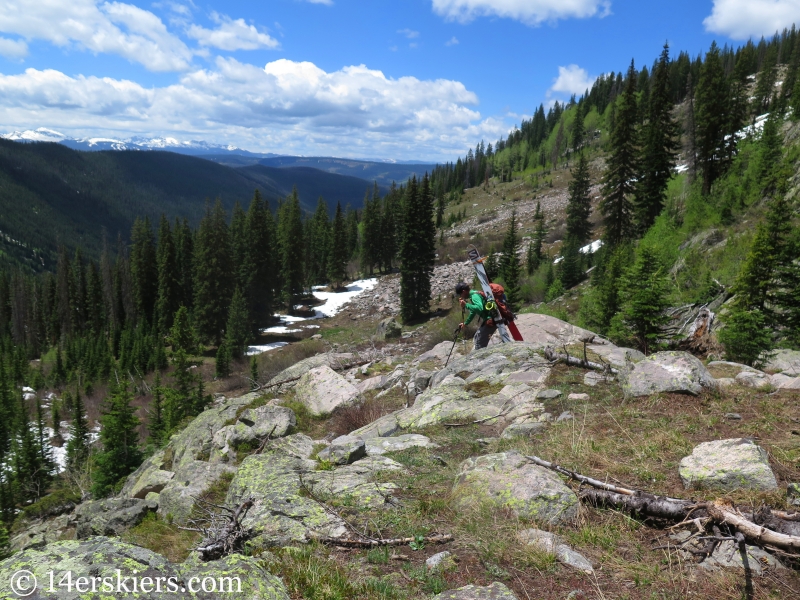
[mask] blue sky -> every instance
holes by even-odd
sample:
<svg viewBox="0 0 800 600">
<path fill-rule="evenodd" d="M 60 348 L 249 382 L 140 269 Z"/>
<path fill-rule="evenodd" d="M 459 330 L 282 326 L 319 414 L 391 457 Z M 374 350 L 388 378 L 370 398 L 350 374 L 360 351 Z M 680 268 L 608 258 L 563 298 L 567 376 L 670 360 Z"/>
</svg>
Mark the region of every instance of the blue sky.
<svg viewBox="0 0 800 600">
<path fill-rule="evenodd" d="M 433 160 L 451 160 L 481 139 L 492 143 L 538 106 L 582 92 L 600 72 L 625 70 L 631 58 L 649 66 L 667 40 L 673 51 L 703 52 L 715 38 L 721 44 L 761 37 L 800 20 L 800 0 L 679 0 L 663 3 L 626 0 L 235 0 L 159 0 L 155 2 L 91 0 L 0 0 L 0 133 L 45 126 L 76 137 L 166 136 L 230 144 L 250 150 L 291 154 Z"/>
</svg>

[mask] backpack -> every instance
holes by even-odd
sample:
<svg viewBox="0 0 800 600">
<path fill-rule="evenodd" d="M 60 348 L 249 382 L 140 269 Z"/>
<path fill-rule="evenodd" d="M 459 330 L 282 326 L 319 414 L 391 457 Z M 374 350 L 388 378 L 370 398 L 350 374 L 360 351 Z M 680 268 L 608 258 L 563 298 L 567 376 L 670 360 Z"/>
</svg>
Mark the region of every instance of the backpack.
<svg viewBox="0 0 800 600">
<path fill-rule="evenodd" d="M 501 285 L 494 283 L 490 283 L 490 288 L 492 291 L 494 301 L 503 320 L 514 320 L 514 314 L 511 312 L 504 289 Z M 486 299 L 486 293 L 480 290 L 479 294 Z"/>
</svg>

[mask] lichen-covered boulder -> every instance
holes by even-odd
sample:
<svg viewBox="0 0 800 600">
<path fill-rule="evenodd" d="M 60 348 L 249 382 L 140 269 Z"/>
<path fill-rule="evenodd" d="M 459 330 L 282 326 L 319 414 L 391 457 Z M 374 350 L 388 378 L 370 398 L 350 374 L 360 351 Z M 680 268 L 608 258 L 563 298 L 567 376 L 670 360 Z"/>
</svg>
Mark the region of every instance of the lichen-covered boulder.
<svg viewBox="0 0 800 600">
<path fill-rule="evenodd" d="M 302 360 L 282 371 L 271 379 L 268 383 L 272 390 L 282 391 L 293 387 L 297 384 L 297 379 L 311 369 L 325 365 L 327 366 L 345 364 L 353 359 L 353 354 L 349 353 L 321 353 Z M 278 388 L 277 383 L 283 384 Z"/>
<path fill-rule="evenodd" d="M 372 456 L 360 460 L 352 464 L 340 467 L 330 471 L 316 471 L 304 477 L 304 482 L 318 498 L 334 498 L 362 508 L 375 508 L 393 506 L 396 502 L 392 495 L 393 491 L 397 488 L 396 484 L 390 482 L 378 483 L 373 480 L 378 473 L 404 470 L 403 465 L 384 456 Z"/>
<path fill-rule="evenodd" d="M 315 416 L 327 415 L 340 406 L 352 403 L 360 396 L 356 387 L 328 366 L 324 365 L 313 369 L 302 375 L 295 388 L 296 400 L 306 406 L 311 414 Z"/>
<path fill-rule="evenodd" d="M 700 444 L 695 447 L 691 455 L 683 458 L 679 466 L 679 474 L 686 488 L 713 488 L 731 491 L 739 489 L 747 489 L 769 491 L 777 489 L 777 481 L 770 467 L 766 451 L 749 439 L 740 438 L 713 441 Z"/>
<path fill-rule="evenodd" d="M 430 380 L 430 387 L 435 388 L 443 383 L 451 375 L 457 375 L 468 383 L 476 381 L 485 381 L 491 384 L 510 383 L 515 381 L 519 383 L 542 383 L 551 370 L 541 355 L 541 347 L 535 343 L 526 341 L 512 344 L 497 344 L 471 353 L 466 356 L 453 357 L 447 367 L 435 373 Z"/>
<path fill-rule="evenodd" d="M 458 589 L 446 591 L 434 596 L 434 600 L 518 600 L 517 596 L 506 586 L 499 582 L 495 582 L 490 585 L 484 587 L 472 585 L 468 585 Z"/>
<path fill-rule="evenodd" d="M 543 432 L 548 426 L 548 422 L 530 421 L 529 422 L 517 423 L 513 423 L 504 429 L 501 435 L 501 439 L 527 438 Z"/>
<path fill-rule="evenodd" d="M 208 600 L 219 599 L 246 598 L 250 600 L 290 600 L 287 591 L 280 579 L 267 572 L 257 559 L 233 555 L 217 561 L 202 563 L 193 560 L 183 564 L 173 564 L 159 554 L 118 540 L 100 536 L 81 541 L 75 540 L 54 542 L 40 549 L 29 549 L 0 562 L 0 596 L 4 598 L 28 597 L 67 600 L 110 598 L 133 598 L 148 600 L 164 597 L 172 589 L 182 597 Z M 16 584 L 29 587 L 11 589 L 12 575 L 25 570 L 37 579 L 15 579 Z M 67 572 L 71 573 L 72 581 L 71 589 L 57 584 Z M 49 571 L 54 573 L 53 591 L 50 590 Z M 136 592 L 133 586 L 134 575 L 137 579 Z"/>
<path fill-rule="evenodd" d="M 460 504 L 489 502 L 511 510 L 520 517 L 531 519 L 547 523 L 558 523 L 570 520 L 576 516 L 578 507 L 578 499 L 574 492 L 553 472 L 533 464 L 522 455 L 514 451 L 510 451 L 467 459 L 460 466 L 454 489 Z"/>
<path fill-rule="evenodd" d="M 30 548 L 40 548 L 51 542 L 74 537 L 75 528 L 74 513 L 69 513 L 58 515 L 53 518 L 41 519 L 25 522 L 24 528 L 10 539 L 10 547 L 12 551 L 17 552 Z"/>
<path fill-rule="evenodd" d="M 356 386 L 359 393 L 364 394 L 371 391 L 385 388 L 389 379 L 384 375 L 379 375 L 360 381 Z"/>
<path fill-rule="evenodd" d="M 439 447 L 426 436 L 417 434 L 405 434 L 394 437 L 378 437 L 366 439 L 366 452 L 368 456 L 373 456 L 382 455 L 388 452 L 395 452 L 407 449 L 412 447 L 433 448 Z"/>
<path fill-rule="evenodd" d="M 716 388 L 716 381 L 701 362 L 697 358 L 686 352 L 676 351 L 656 353 L 638 362 L 627 362 L 626 367 L 620 370 L 619 377 L 624 395 L 627 398 L 670 392 L 698 395 L 703 391 Z"/>
<path fill-rule="evenodd" d="M 296 424 L 296 418 L 294 412 L 286 407 L 274 405 L 264 405 L 259 407 L 244 410 L 239 415 L 236 423 L 222 428 L 214 435 L 214 445 L 224 453 L 229 452 L 243 445 L 252 444 L 261 440 L 285 436 Z"/>
<path fill-rule="evenodd" d="M 377 328 L 376 333 L 377 337 L 382 340 L 398 338 L 402 335 L 402 328 L 395 318 L 389 317 L 380 322 Z"/>
<path fill-rule="evenodd" d="M 771 372 L 779 372 L 792 377 L 796 377 L 800 376 L 800 351 L 796 350 L 780 349 L 771 353 L 770 357 L 765 366 L 765 369 Z"/>
<path fill-rule="evenodd" d="M 329 461 L 335 464 L 344 465 L 352 463 L 367 455 L 364 440 L 360 438 L 352 436 L 341 436 L 331 441 L 330 445 L 321 451 L 317 455 L 319 459 Z"/>
<path fill-rule="evenodd" d="M 150 513 L 155 511 L 158 505 L 154 502 L 143 499 L 123 498 L 108 498 L 105 499 L 81 503 L 75 510 L 75 519 L 77 523 L 76 538 L 82 539 L 98 535 L 119 535 L 125 531 L 137 525 Z"/>
<path fill-rule="evenodd" d="M 517 538 L 524 544 L 537 547 L 539 549 L 554 555 L 561 563 L 588 574 L 594 573 L 594 569 L 590 561 L 564 543 L 563 539 L 555 534 L 537 529 L 527 529 L 518 533 Z"/>
</svg>

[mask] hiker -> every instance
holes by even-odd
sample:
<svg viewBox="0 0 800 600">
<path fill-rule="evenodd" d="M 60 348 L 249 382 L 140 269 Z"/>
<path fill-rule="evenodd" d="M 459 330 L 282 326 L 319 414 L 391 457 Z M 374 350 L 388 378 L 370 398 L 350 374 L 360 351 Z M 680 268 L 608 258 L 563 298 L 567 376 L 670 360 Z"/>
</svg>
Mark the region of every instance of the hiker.
<svg viewBox="0 0 800 600">
<path fill-rule="evenodd" d="M 488 344 L 491 337 L 495 332 L 497 328 L 490 314 L 485 308 L 485 297 L 479 292 L 471 290 L 468 284 L 461 282 L 455 288 L 456 293 L 459 297 L 459 301 L 462 309 L 466 309 L 470 312 L 468 316 L 458 327 L 463 330 L 477 315 L 483 320 L 474 337 L 474 350 L 485 348 Z"/>
</svg>

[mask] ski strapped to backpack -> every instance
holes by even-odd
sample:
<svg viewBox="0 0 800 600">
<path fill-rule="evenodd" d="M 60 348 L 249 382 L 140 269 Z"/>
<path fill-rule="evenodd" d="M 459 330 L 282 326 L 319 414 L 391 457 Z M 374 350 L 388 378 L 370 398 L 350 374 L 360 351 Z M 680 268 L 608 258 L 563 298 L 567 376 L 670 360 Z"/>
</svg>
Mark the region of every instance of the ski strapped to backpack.
<svg viewBox="0 0 800 600">
<path fill-rule="evenodd" d="M 474 268 L 482 289 L 482 294 L 486 301 L 484 305 L 485 310 L 491 314 L 491 319 L 497 327 L 502 343 L 509 343 L 515 340 L 522 341 L 522 337 L 513 322 L 514 316 L 509 309 L 504 290 L 501 285 L 490 283 L 483 264 L 484 260 L 477 249 L 473 247 L 468 252 L 468 256 Z"/>
</svg>

